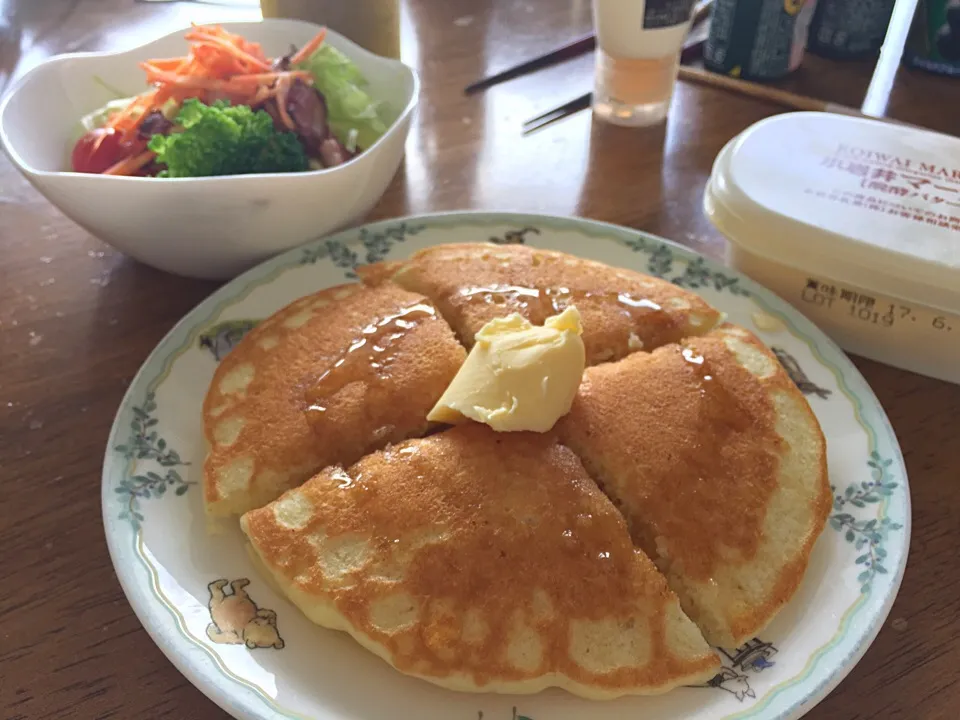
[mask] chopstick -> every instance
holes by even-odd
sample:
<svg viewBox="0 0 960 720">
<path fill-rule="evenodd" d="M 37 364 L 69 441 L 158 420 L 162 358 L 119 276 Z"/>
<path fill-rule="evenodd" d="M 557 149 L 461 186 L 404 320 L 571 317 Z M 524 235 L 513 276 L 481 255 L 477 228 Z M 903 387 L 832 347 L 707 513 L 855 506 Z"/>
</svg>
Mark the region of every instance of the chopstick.
<svg viewBox="0 0 960 720">
<path fill-rule="evenodd" d="M 551 124 L 556 121 L 590 107 L 592 102 L 592 93 L 586 93 L 567 103 L 526 121 L 522 125 L 522 134 L 527 135 Z"/>
<path fill-rule="evenodd" d="M 469 85 L 464 90 L 465 95 L 470 95 L 490 87 L 534 71 L 548 67 L 593 51 L 597 45 L 595 35 L 589 34 L 556 49 L 548 53 L 507 69 L 491 76 L 484 78 Z"/>
<path fill-rule="evenodd" d="M 817 98 L 798 94 L 753 82 L 743 80 L 693 67 L 680 66 L 678 77 L 687 82 L 725 90 L 744 96 L 766 101 L 796 110 L 818 111 L 852 115 L 865 116 L 857 109 L 840 104 L 828 102 Z"/>
<path fill-rule="evenodd" d="M 471 95 L 488 88 L 535 71 L 546 68 L 591 52 L 596 48 L 596 34 L 590 33 L 555 49 L 545 54 L 506 69 L 491 76 L 483 78 L 468 85 L 464 90 L 465 95 Z M 691 31 L 709 12 L 715 0 L 700 0 L 693 10 L 691 24 Z"/>
<path fill-rule="evenodd" d="M 757 83 L 742 80 L 693 67 L 681 67 L 679 71 L 679 78 L 685 81 L 725 90 L 744 96 L 767 101 L 793 110 L 826 112 L 870 119 L 896 125 L 912 127 L 917 126 L 892 118 L 867 114 L 856 108 L 782 90 Z"/>
</svg>

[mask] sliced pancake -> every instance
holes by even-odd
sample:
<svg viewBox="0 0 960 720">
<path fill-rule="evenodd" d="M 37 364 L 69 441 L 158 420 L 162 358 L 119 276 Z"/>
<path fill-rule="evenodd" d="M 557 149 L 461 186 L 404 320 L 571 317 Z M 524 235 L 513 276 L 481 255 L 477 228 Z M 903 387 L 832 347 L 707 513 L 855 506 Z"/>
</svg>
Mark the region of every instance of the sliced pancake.
<svg viewBox="0 0 960 720">
<path fill-rule="evenodd" d="M 773 355 L 755 336 L 726 324 L 710 334 L 645 354 L 636 354 L 612 364 L 588 369 L 570 413 L 558 422 L 557 431 L 625 515 L 636 543 L 656 561 L 687 612 L 714 646 L 736 647 L 762 629 L 795 592 L 804 574 L 814 541 L 822 530 L 831 504 L 823 433 L 811 409 Z"/>
<path fill-rule="evenodd" d="M 621 515 L 590 479 L 574 454 L 547 434 L 496 432 L 472 423 L 418 440 L 411 440 L 366 457 L 347 470 L 330 467 L 275 502 L 240 518 L 254 555 L 274 583 L 317 625 L 347 631 L 361 644 L 403 672 L 455 690 L 527 693 L 558 685 L 585 697 L 605 698 L 628 694 L 650 694 L 711 677 L 719 662 L 649 559 L 633 545 Z"/>
<path fill-rule="evenodd" d="M 428 431 L 427 414 L 452 379 L 466 356 L 450 328 L 427 299 L 390 284 L 374 288 L 351 284 L 324 290 L 296 301 L 259 324 L 220 362 L 203 405 L 204 432 L 209 448 L 204 467 L 205 501 L 210 517 L 239 514 L 275 499 L 284 491 L 298 485 L 329 464 L 354 462 L 370 450 Z"/>
<path fill-rule="evenodd" d="M 661 279 L 558 252 L 517 245 L 477 244 L 442 245 L 423 249 L 406 261 L 376 264 L 359 269 L 364 281 L 373 285 L 390 279 L 410 291 L 429 296 L 468 348 L 472 346 L 476 332 L 489 320 L 517 311 L 538 326 L 571 304 L 576 306 L 582 316 L 588 365 L 617 359 L 639 349 L 652 349 L 688 336 L 704 334 L 718 323 L 721 314 L 698 296 Z"/>
</svg>

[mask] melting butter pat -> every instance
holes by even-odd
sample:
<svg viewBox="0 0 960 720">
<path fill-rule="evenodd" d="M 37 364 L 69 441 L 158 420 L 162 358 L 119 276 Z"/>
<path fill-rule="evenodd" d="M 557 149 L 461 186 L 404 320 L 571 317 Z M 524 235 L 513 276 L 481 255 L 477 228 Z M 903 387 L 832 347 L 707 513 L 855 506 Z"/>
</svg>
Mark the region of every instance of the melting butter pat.
<svg viewBox="0 0 960 720">
<path fill-rule="evenodd" d="M 569 410 L 578 389 L 585 366 L 585 353 L 579 312 L 571 305 L 558 315 L 547 318 L 542 326 L 535 326 L 518 314 L 492 320 L 482 327 L 475 337 L 475 344 L 455 377 L 428 416 L 429 421 L 457 424 L 468 419 L 487 424 L 496 431 L 527 431 L 546 432 Z"/>
</svg>

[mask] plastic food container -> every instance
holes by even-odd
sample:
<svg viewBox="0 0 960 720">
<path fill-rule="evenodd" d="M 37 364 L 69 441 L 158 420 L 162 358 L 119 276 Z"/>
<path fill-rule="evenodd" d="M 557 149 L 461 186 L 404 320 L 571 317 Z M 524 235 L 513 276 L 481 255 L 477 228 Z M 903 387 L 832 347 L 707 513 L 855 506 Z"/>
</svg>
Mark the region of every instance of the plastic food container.
<svg viewBox="0 0 960 720">
<path fill-rule="evenodd" d="M 869 119 L 826 113 L 801 112 L 776 116 L 755 124 L 729 142 L 716 158 L 703 202 L 707 216 L 728 240 L 728 262 L 793 304 L 850 352 L 929 376 L 960 383 L 960 139 Z"/>
</svg>

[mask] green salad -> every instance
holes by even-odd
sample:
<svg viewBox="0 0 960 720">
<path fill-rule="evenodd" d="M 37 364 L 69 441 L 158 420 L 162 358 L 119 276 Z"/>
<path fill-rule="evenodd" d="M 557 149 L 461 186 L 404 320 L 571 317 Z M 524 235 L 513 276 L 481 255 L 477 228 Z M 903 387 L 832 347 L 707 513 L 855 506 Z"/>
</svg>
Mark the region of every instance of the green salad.
<svg viewBox="0 0 960 720">
<path fill-rule="evenodd" d="M 196 26 L 186 36 L 192 47 L 186 57 L 141 62 L 151 88 L 138 96 L 116 99 L 81 119 L 82 133 L 74 148 L 71 160 L 75 172 L 178 178 L 265 173 L 286 173 L 334 167 L 347 162 L 374 144 L 388 130 L 381 105 L 370 95 L 364 75 L 346 55 L 324 42 L 325 31 L 298 50 L 277 58 L 267 58 L 259 45 L 217 26 Z"/>
</svg>

